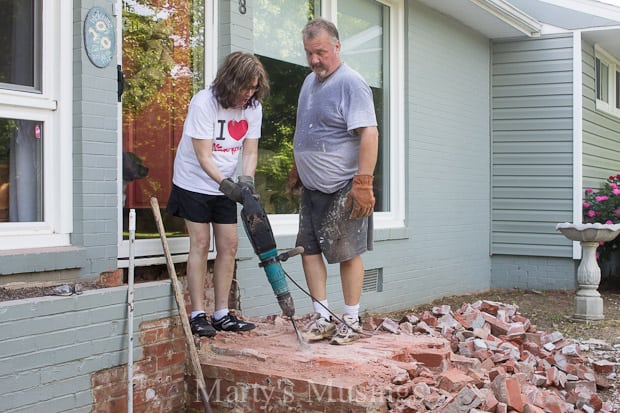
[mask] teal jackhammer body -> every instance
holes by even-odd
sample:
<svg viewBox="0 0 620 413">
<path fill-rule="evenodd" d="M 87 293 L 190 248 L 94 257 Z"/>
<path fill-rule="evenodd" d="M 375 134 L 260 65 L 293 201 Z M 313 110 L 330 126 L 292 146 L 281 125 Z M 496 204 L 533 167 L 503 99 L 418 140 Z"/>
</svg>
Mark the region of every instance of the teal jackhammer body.
<svg viewBox="0 0 620 413">
<path fill-rule="evenodd" d="M 241 190 L 241 202 L 243 207 L 240 213 L 244 228 L 254 250 L 260 261 L 259 266 L 263 268 L 284 315 L 291 317 L 295 314 L 295 310 L 294 303 L 289 291 L 285 273 L 280 262 L 285 260 L 304 251 L 299 247 L 278 255 L 275 239 L 267 216 L 262 206 L 254 197 L 251 191 L 247 187 Z"/>
</svg>

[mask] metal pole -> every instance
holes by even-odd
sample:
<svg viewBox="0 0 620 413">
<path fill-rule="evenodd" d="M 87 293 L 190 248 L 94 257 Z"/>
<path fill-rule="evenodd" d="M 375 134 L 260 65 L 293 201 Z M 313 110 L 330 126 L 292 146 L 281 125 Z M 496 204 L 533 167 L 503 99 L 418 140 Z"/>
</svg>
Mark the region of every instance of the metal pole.
<svg viewBox="0 0 620 413">
<path fill-rule="evenodd" d="M 135 209 L 130 209 L 129 216 L 129 257 L 128 280 L 128 350 L 127 373 L 128 392 L 127 401 L 127 409 L 128 413 L 133 413 L 133 323 L 134 301 L 134 265 L 135 224 L 136 218 L 135 213 Z"/>
</svg>

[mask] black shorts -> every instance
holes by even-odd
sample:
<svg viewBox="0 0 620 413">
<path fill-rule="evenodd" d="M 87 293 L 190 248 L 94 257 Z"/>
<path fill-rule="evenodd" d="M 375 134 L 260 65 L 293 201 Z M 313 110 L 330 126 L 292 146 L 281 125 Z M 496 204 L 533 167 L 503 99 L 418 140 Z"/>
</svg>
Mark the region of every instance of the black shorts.
<svg viewBox="0 0 620 413">
<path fill-rule="evenodd" d="M 166 209 L 167 213 L 197 223 L 237 224 L 237 206 L 235 202 L 223 195 L 210 195 L 188 191 L 173 184 L 173 185 Z"/>
<path fill-rule="evenodd" d="M 299 229 L 295 246 L 303 246 L 305 254 L 318 254 L 323 253 L 328 263 L 332 264 L 349 260 L 373 248 L 373 221 L 371 216 L 353 220 L 348 219 L 352 209 L 345 209 L 345 202 L 351 187 L 351 182 L 342 189 L 332 194 L 327 194 L 302 188 L 299 221 Z"/>
</svg>

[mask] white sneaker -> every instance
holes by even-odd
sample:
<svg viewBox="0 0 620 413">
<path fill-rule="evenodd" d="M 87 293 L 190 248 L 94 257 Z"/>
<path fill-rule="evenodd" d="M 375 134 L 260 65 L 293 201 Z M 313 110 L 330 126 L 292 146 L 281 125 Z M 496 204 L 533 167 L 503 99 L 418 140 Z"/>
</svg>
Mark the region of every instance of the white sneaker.
<svg viewBox="0 0 620 413">
<path fill-rule="evenodd" d="M 310 341 L 316 341 L 324 339 L 331 338 L 335 334 L 336 330 L 336 326 L 332 321 L 320 316 L 318 313 L 315 313 L 312 318 L 310 322 L 305 326 L 302 332 L 302 336 L 305 340 Z"/>
<path fill-rule="evenodd" d="M 343 318 L 344 323 L 340 324 L 336 333 L 330 340 L 330 344 L 339 345 L 350 344 L 359 339 L 362 332 L 361 319 L 358 317 L 357 319 L 349 315 L 345 314 Z"/>
</svg>

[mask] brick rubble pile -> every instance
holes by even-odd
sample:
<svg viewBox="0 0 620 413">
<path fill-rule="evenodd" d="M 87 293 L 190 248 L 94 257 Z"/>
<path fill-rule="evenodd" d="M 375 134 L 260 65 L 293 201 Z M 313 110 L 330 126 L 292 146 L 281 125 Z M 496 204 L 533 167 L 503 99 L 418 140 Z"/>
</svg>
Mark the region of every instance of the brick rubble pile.
<svg viewBox="0 0 620 413">
<path fill-rule="evenodd" d="M 620 412 L 620 399 L 603 401 L 597 390 L 612 389 L 618 377 L 620 349 L 611 349 L 612 357 L 592 360 L 583 355 L 585 345 L 568 340 L 558 331 L 549 333 L 537 330 L 530 320 L 520 315 L 517 306 L 485 300 L 463 306 L 454 312 L 447 304 L 419 314 L 410 314 L 398 322 L 387 318 L 370 321 L 372 328 L 386 330 L 396 334 L 426 335 L 447 339 L 446 348 L 435 348 L 435 356 L 424 360 L 406 354 L 392 363 L 393 376 L 390 388 L 386 391 L 390 412 L 396 413 L 431 412 L 455 413 L 478 412 L 502 413 L 506 412 L 543 413 L 597 412 L 606 413 Z"/>
</svg>

